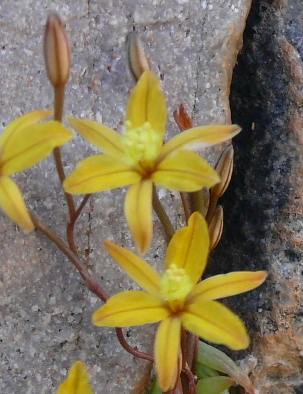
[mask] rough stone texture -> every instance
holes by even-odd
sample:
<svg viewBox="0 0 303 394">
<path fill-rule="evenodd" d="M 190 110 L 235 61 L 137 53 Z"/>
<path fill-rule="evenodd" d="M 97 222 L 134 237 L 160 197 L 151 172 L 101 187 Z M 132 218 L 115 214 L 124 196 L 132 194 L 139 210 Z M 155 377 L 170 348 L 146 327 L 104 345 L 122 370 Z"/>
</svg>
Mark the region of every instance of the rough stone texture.
<svg viewBox="0 0 303 394">
<path fill-rule="evenodd" d="M 221 260 L 226 271 L 244 268 L 267 268 L 270 274 L 267 284 L 258 294 L 252 293 L 235 299 L 233 306 L 240 311 L 251 329 L 252 336 L 257 333 L 253 346 L 253 379 L 262 394 L 298 394 L 303 392 L 303 279 L 303 262 L 302 258 L 303 232 L 302 168 L 303 162 L 302 150 L 303 114 L 303 45 L 302 36 L 303 4 L 301 0 L 253 2 L 251 14 L 248 19 L 248 26 L 244 36 L 244 46 L 234 73 L 231 102 L 233 120 L 241 124 L 244 130 L 235 142 L 235 175 L 224 200 L 225 213 L 228 217 L 221 245 L 214 257 L 216 261 Z"/>
<path fill-rule="evenodd" d="M 128 94 L 133 84 L 127 65 L 125 53 L 125 35 L 135 27 L 141 33 L 154 68 L 162 77 L 165 91 L 169 94 L 170 115 L 179 103 L 184 102 L 192 110 L 195 124 L 229 122 L 230 115 L 228 98 L 232 71 L 242 40 L 242 34 L 251 0 L 191 0 L 145 1 L 71 0 L 67 1 L 1 0 L 0 7 L 1 43 L 0 52 L 1 98 L 0 113 L 3 126 L 20 114 L 38 108 L 51 107 L 52 93 L 45 75 L 41 48 L 44 22 L 49 11 L 57 10 L 66 22 L 72 41 L 74 65 L 66 102 L 67 112 L 103 121 L 110 126 L 121 128 Z M 0 331 L 0 393 L 5 394 L 34 394 L 53 393 L 74 360 L 79 359 L 86 361 L 97 393 L 138 393 L 142 391 L 142 381 L 149 367 L 146 362 L 134 359 L 118 346 L 112 329 L 96 329 L 90 322 L 90 315 L 101 303 L 85 289 L 78 275 L 68 261 L 43 238 L 36 234 L 24 235 L 2 215 L 0 215 L 1 268 L 0 273 L 1 308 Z M 123 193 L 116 191 L 96 195 L 86 209 L 77 229 L 77 236 L 83 254 L 88 252 L 91 269 L 111 294 L 121 290 L 133 288 L 133 283 L 115 266 L 102 249 L 102 239 L 112 239 L 129 247 L 133 246 L 123 216 Z M 29 207 L 60 233 L 64 234 L 66 208 L 58 182 L 53 162 L 49 159 L 31 170 L 17 176 L 18 183 L 24 192 Z M 76 162 L 94 152 L 93 148 L 78 137 L 64 149 L 65 171 L 70 172 Z M 181 225 L 178 194 L 161 190 L 161 198 L 165 197 L 174 225 Z M 150 331 L 139 328 L 126 330 L 130 341 L 146 349 L 150 348 Z M 149 258 L 160 267 L 164 246 L 159 225 L 156 221 L 155 238 Z M 169 127 L 170 136 L 177 132 L 171 117 Z"/>
</svg>

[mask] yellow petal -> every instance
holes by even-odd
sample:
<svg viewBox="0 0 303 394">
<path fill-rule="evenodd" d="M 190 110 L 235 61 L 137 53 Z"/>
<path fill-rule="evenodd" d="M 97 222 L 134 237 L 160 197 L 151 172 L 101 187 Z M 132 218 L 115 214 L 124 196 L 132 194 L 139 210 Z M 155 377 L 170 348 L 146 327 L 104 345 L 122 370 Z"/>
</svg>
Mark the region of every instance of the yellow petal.
<svg viewBox="0 0 303 394">
<path fill-rule="evenodd" d="M 67 378 L 60 386 L 56 394 L 93 394 L 93 390 L 89 380 L 89 376 L 86 367 L 84 363 L 80 361 L 76 361 L 73 365 L 70 370 Z"/>
<path fill-rule="evenodd" d="M 126 196 L 124 208 L 125 214 L 130 230 L 140 252 L 143 254 L 149 249 L 152 239 L 153 232 L 152 211 L 152 181 L 146 180 L 132 186 L 128 191 Z"/>
<path fill-rule="evenodd" d="M 225 345 L 234 350 L 239 350 L 247 348 L 249 345 L 249 338 L 244 325 L 240 318 L 223 305 L 215 301 L 203 301 L 199 302 L 196 302 L 187 306 L 185 311 L 182 315 L 182 324 L 186 329 L 210 342 Z"/>
<path fill-rule="evenodd" d="M 80 194 L 93 193 L 121 187 L 135 183 L 139 181 L 141 177 L 138 173 L 134 171 L 128 166 L 115 158 L 105 155 L 97 155 L 85 159 L 80 162 L 70 176 L 68 176 L 64 182 L 64 188 L 66 192 L 73 194 Z"/>
<path fill-rule="evenodd" d="M 13 138 L 14 133 L 19 131 L 27 127 L 28 126 L 36 124 L 50 116 L 52 113 L 51 111 L 39 110 L 38 110 L 26 114 L 16 119 L 9 124 L 8 125 L 3 132 L 0 137 L 0 144 L 1 148 L 0 151 L 4 149 L 6 141 L 8 141 L 12 136 Z"/>
<path fill-rule="evenodd" d="M 161 159 L 172 153 L 177 151 L 181 149 L 186 149 L 195 150 L 203 148 L 210 146 L 229 140 L 240 132 L 241 128 L 237 125 L 209 125 L 198 127 L 184 131 L 173 138 L 166 143 L 163 147 L 161 153 Z"/>
<path fill-rule="evenodd" d="M 30 231 L 34 229 L 34 226 L 31 220 L 21 193 L 17 185 L 8 177 L 4 176 L 0 176 L 0 208 L 15 222 L 23 229 L 26 231 Z"/>
<path fill-rule="evenodd" d="M 111 156 L 120 158 L 123 153 L 124 155 L 124 149 L 121 138 L 120 134 L 112 129 L 93 121 L 82 119 L 78 119 L 70 117 L 69 121 L 72 126 L 76 130 L 85 138 L 91 143 L 95 145 L 107 154 Z"/>
<path fill-rule="evenodd" d="M 158 377 L 159 384 L 163 392 L 165 392 L 173 389 L 175 385 L 180 372 L 179 369 L 180 345 L 181 337 L 181 323 L 179 318 L 172 318 L 174 317 L 163 320 L 160 324 L 156 334 L 154 350 L 155 356 L 155 365 Z"/>
<path fill-rule="evenodd" d="M 166 100 L 163 91 L 161 90 L 160 81 L 153 72 L 145 71 L 140 78 L 136 86 L 133 90 L 129 100 L 127 112 L 127 120 L 131 122 L 134 128 L 140 127 L 144 122 L 149 122 L 154 130 L 159 132 L 162 136 L 165 132 L 167 119 L 167 113 Z"/>
<path fill-rule="evenodd" d="M 161 279 L 159 274 L 154 269 L 152 266 L 136 255 L 129 250 L 118 245 L 110 241 L 105 241 L 104 245 L 106 249 L 110 254 L 127 273 L 130 277 L 136 281 L 142 288 L 155 295 L 159 295 L 160 289 L 160 283 Z"/>
<path fill-rule="evenodd" d="M 231 296 L 252 290 L 261 285 L 265 280 L 267 276 L 267 272 L 263 271 L 252 272 L 246 271 L 240 272 L 233 272 L 226 274 L 217 275 L 204 280 L 197 285 L 193 290 L 190 296 L 190 302 L 202 301 L 207 300 L 213 300 L 217 299 Z"/>
<path fill-rule="evenodd" d="M 31 167 L 47 157 L 52 152 L 54 148 L 62 145 L 69 141 L 74 135 L 60 123 L 55 121 L 48 121 L 50 122 L 32 125 L 17 130 L 6 139 L 1 156 L 1 172 L 5 175 L 10 175 L 16 172 L 25 170 Z"/>
<path fill-rule="evenodd" d="M 207 224 L 205 220 L 200 213 L 194 212 L 190 217 L 187 226 L 177 231 L 172 238 L 168 246 L 165 261 L 166 268 L 173 264 L 180 268 L 183 268 L 190 277 L 193 283 L 196 283 L 200 278 L 205 268 L 209 251 L 209 238 Z"/>
<path fill-rule="evenodd" d="M 173 155 L 167 157 L 160 162 L 152 176 L 152 180 L 157 184 L 174 190 L 191 192 L 200 190 L 203 187 L 211 187 L 221 180 L 215 170 L 202 158 L 197 153 L 186 151 L 180 151 Z"/>
<path fill-rule="evenodd" d="M 164 319 L 170 314 L 169 310 L 164 307 L 162 301 L 158 298 L 152 295 L 142 291 L 128 291 L 119 293 L 111 297 L 106 303 L 106 304 L 93 313 L 92 320 L 93 324 L 97 326 L 120 327 L 124 327 L 142 325 L 150 323 L 154 323 Z"/>
</svg>

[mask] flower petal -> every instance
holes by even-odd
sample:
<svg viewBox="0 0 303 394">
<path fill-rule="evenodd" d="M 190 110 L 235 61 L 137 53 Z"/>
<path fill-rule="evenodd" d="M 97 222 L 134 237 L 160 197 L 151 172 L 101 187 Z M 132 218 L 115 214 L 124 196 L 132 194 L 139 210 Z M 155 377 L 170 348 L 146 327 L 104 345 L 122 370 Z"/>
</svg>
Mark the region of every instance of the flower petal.
<svg viewBox="0 0 303 394">
<path fill-rule="evenodd" d="M 0 208 L 15 222 L 23 229 L 26 231 L 33 231 L 34 227 L 24 201 L 21 193 L 18 187 L 15 182 L 8 177 L 4 176 L 0 176 Z"/>
<path fill-rule="evenodd" d="M 74 135 L 58 121 L 50 121 L 49 122 L 31 125 L 24 128 L 19 128 L 12 133 L 6 140 L 2 151 L 1 160 L 1 172 L 5 175 L 10 175 L 14 173 L 28 169 L 47 157 L 51 153 L 54 148 L 62 145 L 69 141 Z"/>
<path fill-rule="evenodd" d="M 152 181 L 146 180 L 133 185 L 128 191 L 125 200 L 124 211 L 131 232 L 139 250 L 143 255 L 149 249 L 152 239 L 153 232 L 152 211 Z"/>
<path fill-rule="evenodd" d="M 92 320 L 93 324 L 97 326 L 120 327 L 124 327 L 142 325 L 150 323 L 154 323 L 164 319 L 169 315 L 170 311 L 163 306 L 163 302 L 158 298 L 143 291 L 125 291 L 117 294 L 111 297 L 106 303 L 106 304 L 93 313 Z"/>
<path fill-rule="evenodd" d="M 104 244 L 105 248 L 121 267 L 126 271 L 128 275 L 138 283 L 142 288 L 155 295 L 159 295 L 160 289 L 160 283 L 161 279 L 159 274 L 154 269 L 152 266 L 136 255 L 129 250 L 118 245 L 110 241 L 105 241 Z"/>
<path fill-rule="evenodd" d="M 173 155 L 167 157 L 159 163 L 156 170 L 152 176 L 152 180 L 157 184 L 174 190 L 191 192 L 200 190 L 203 187 L 211 187 L 221 180 L 215 170 L 202 158 L 197 153 L 186 151 L 180 151 Z"/>
<path fill-rule="evenodd" d="M 5 149 L 5 145 L 8 140 L 17 132 L 27 127 L 28 126 L 36 124 L 50 116 L 52 113 L 51 111 L 39 110 L 38 110 L 26 114 L 20 117 L 19 117 L 7 125 L 0 137 L 0 141 L 1 151 Z"/>
<path fill-rule="evenodd" d="M 161 159 L 181 149 L 186 149 L 195 150 L 203 148 L 210 146 L 229 140 L 240 132 L 241 128 L 237 125 L 208 125 L 204 126 L 197 127 L 184 131 L 168 141 L 163 147 L 161 153 Z"/>
<path fill-rule="evenodd" d="M 195 284 L 200 278 L 205 268 L 209 251 L 209 236 L 206 222 L 200 213 L 194 212 L 189 219 L 188 226 L 176 231 L 168 246 L 165 260 L 166 268 L 173 264 L 180 268 L 183 268 L 191 278 Z"/>
<path fill-rule="evenodd" d="M 84 363 L 80 361 L 76 361 L 73 365 L 70 370 L 67 378 L 60 386 L 56 394 L 93 394 L 93 390 L 89 380 L 89 376 L 86 367 Z"/>
<path fill-rule="evenodd" d="M 261 285 L 265 280 L 267 276 L 267 271 L 261 271 L 252 272 L 246 271 L 241 271 L 239 272 L 233 272 L 226 274 L 216 275 L 212 277 L 208 278 L 197 284 L 190 295 L 190 302 L 197 302 L 208 300 L 214 300 L 235 295 L 252 290 Z"/>
<path fill-rule="evenodd" d="M 140 78 L 136 86 L 133 90 L 129 100 L 127 112 L 127 120 L 131 121 L 133 128 L 139 127 L 146 122 L 149 122 L 154 130 L 158 132 L 163 136 L 165 132 L 167 119 L 167 109 L 165 97 L 160 85 L 160 81 L 155 74 L 149 71 L 145 71 Z"/>
<path fill-rule="evenodd" d="M 91 143 L 95 145 L 107 154 L 111 156 L 120 158 L 123 153 L 124 155 L 124 148 L 122 142 L 121 135 L 112 129 L 93 121 L 83 119 L 79 119 L 70 117 L 69 121 L 72 126 L 76 130 L 85 138 Z"/>
<path fill-rule="evenodd" d="M 240 318 L 223 305 L 215 301 L 203 301 L 199 302 L 195 302 L 186 306 L 185 312 L 182 315 L 182 324 L 186 329 L 210 342 L 225 345 L 234 350 L 239 350 L 247 348 L 249 345 L 249 338 L 244 325 Z"/>
<path fill-rule="evenodd" d="M 155 356 L 155 365 L 158 377 L 159 384 L 163 392 L 165 392 L 173 389 L 175 385 L 180 372 L 179 367 L 180 348 L 181 334 L 181 323 L 179 318 L 170 317 L 162 321 L 160 324 L 156 334 L 154 350 Z"/>
<path fill-rule="evenodd" d="M 105 155 L 96 155 L 85 159 L 80 162 L 72 173 L 72 174 L 68 176 L 64 182 L 64 188 L 68 193 L 75 194 L 93 193 L 121 187 L 135 183 L 139 181 L 141 177 L 138 173 L 134 171 L 128 166 L 115 158 Z"/>
</svg>

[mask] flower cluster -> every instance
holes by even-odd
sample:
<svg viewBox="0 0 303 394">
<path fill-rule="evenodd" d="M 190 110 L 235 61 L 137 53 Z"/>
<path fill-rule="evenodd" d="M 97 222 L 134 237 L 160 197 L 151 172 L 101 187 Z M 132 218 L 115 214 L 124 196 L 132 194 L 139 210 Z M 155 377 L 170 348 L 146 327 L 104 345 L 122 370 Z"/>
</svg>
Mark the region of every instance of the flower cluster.
<svg viewBox="0 0 303 394">
<path fill-rule="evenodd" d="M 217 166 L 223 178 L 195 151 L 229 140 L 241 131 L 238 125 L 212 125 L 193 127 L 191 120 L 185 117 L 179 119 L 181 128 L 190 128 L 168 141 L 164 141 L 167 119 L 166 100 L 158 77 L 149 70 L 149 63 L 142 55 L 142 51 L 132 47 L 132 59 L 141 59 L 139 64 L 132 64 L 133 75 L 140 77 L 130 96 L 122 134 L 95 121 L 73 118 L 69 119 L 71 126 L 90 142 L 98 146 L 103 153 L 85 159 L 78 164 L 73 172 L 66 178 L 59 148 L 73 138 L 73 133 L 62 124 L 64 88 L 69 78 L 71 57 L 70 48 L 63 25 L 57 16 L 52 15 L 49 19 L 45 35 L 45 56 L 47 72 L 55 91 L 54 120 L 46 120 L 53 114 L 48 111 L 34 111 L 19 118 L 8 125 L 0 137 L 0 208 L 15 222 L 26 231 L 34 230 L 35 225 L 57 245 L 73 263 L 80 273 L 89 289 L 107 302 L 92 314 L 92 321 L 94 325 L 119 328 L 158 323 L 154 346 L 154 360 L 159 386 L 164 393 L 175 388 L 181 372 L 187 367 L 181 339 L 184 332 L 188 332 L 207 341 L 227 346 L 235 351 L 249 347 L 249 337 L 242 320 L 218 300 L 252 290 L 261 285 L 268 275 L 265 271 L 250 272 L 246 271 L 233 272 L 202 279 L 207 263 L 209 252 L 215 247 L 222 233 L 223 211 L 216 203 L 225 190 L 231 177 L 233 152 L 229 149 L 223 154 Z M 81 261 L 73 237 L 73 227 L 87 199 L 76 209 L 72 195 L 94 193 L 129 186 L 124 205 L 125 216 L 140 256 L 110 241 L 105 241 L 104 247 L 112 257 L 143 290 L 124 291 L 109 298 Z M 11 177 L 16 173 L 26 170 L 47 157 L 53 151 L 60 180 L 63 184 L 70 215 L 67 231 L 68 246 L 29 213 L 20 190 Z M 202 188 L 212 188 L 211 218 L 207 218 L 209 225 L 200 211 L 193 209 L 186 226 L 176 231 L 168 244 L 162 275 L 141 257 L 150 249 L 153 235 L 152 201 L 158 186 L 182 192 L 201 192 Z M 58 389 L 57 394 L 94 394 L 84 363 L 75 362 L 67 378 Z M 228 387 L 234 382 L 230 377 L 221 377 L 221 387 Z M 234 375 L 239 375 L 232 363 L 228 362 Z M 198 385 L 201 389 L 207 382 L 200 381 Z"/>
</svg>

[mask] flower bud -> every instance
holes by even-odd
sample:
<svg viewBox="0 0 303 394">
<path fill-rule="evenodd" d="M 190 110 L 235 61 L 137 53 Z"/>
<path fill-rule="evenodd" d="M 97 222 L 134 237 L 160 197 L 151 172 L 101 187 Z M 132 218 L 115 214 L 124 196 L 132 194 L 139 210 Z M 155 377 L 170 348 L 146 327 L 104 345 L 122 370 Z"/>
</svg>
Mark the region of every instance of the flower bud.
<svg viewBox="0 0 303 394">
<path fill-rule="evenodd" d="M 52 13 L 47 20 L 44 37 L 44 54 L 47 73 L 50 81 L 54 87 L 63 87 L 67 82 L 69 78 L 71 61 L 71 52 L 68 38 L 62 22 L 58 15 Z"/>
<path fill-rule="evenodd" d="M 233 170 L 233 163 L 234 151 L 232 145 L 231 145 L 226 148 L 225 148 L 220 157 L 216 166 L 216 170 L 219 175 L 221 179 L 221 182 L 214 186 L 212 190 L 212 195 L 214 195 L 218 198 L 222 196 L 226 190 L 230 182 Z"/>
<path fill-rule="evenodd" d="M 131 32 L 128 36 L 128 54 L 129 66 L 132 73 L 135 79 L 138 80 L 144 71 L 149 71 L 151 68 L 148 60 L 145 54 L 143 46 L 141 40 L 136 32 Z"/>
<path fill-rule="evenodd" d="M 212 250 L 216 247 L 219 242 L 220 241 L 223 229 L 223 210 L 222 206 L 218 205 L 216 209 L 212 218 L 211 219 L 209 226 L 210 246 L 210 250 Z"/>
</svg>

